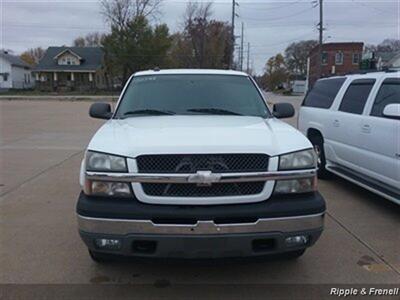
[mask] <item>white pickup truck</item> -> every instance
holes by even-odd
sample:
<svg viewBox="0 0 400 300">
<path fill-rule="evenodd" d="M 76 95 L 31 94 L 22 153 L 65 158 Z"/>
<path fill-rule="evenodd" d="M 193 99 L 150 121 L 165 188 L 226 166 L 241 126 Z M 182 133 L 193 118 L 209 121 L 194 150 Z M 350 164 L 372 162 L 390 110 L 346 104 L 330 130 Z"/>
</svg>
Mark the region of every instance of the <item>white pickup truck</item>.
<svg viewBox="0 0 400 300">
<path fill-rule="evenodd" d="M 155 70 L 135 73 L 127 83 L 113 113 L 109 103 L 94 103 L 90 109 L 90 116 L 109 120 L 95 133 L 89 144 L 81 166 L 80 182 L 82 189 L 77 205 L 79 232 L 93 259 L 98 262 L 117 255 L 130 256 L 193 258 L 214 257 L 255 256 L 282 253 L 296 258 L 317 241 L 323 229 L 325 202 L 316 189 L 316 156 L 311 143 L 298 130 L 277 119 L 294 116 L 294 108 L 288 103 L 276 104 L 270 113 L 262 93 L 252 78 L 242 72 L 218 70 Z"/>
<path fill-rule="evenodd" d="M 341 77 L 335 77 L 319 80 L 309 92 L 305 98 L 299 113 L 298 124 L 299 129 L 311 140 L 318 155 L 318 176 L 325 179 L 331 172 L 399 204 L 400 204 L 400 72 L 378 72 L 359 75 L 352 75 Z"/>
</svg>

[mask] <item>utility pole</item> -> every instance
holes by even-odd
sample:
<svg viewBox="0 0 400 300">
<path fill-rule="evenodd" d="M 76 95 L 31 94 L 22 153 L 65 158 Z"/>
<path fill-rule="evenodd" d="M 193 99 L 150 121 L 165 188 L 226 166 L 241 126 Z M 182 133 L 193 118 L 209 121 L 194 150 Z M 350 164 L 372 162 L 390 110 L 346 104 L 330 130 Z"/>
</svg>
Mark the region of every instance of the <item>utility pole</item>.
<svg viewBox="0 0 400 300">
<path fill-rule="evenodd" d="M 247 70 L 246 68 L 248 75 L 250 70 L 249 68 L 250 52 L 250 44 L 248 41 L 247 48 Z"/>
<path fill-rule="evenodd" d="M 323 33 L 324 29 L 323 24 L 323 0 L 319 0 L 320 19 L 319 24 L 319 40 L 318 59 L 318 77 L 319 79 L 322 75 L 322 57 L 323 39 Z"/>
<path fill-rule="evenodd" d="M 231 43 L 232 51 L 229 64 L 229 68 L 231 69 L 233 68 L 234 58 L 235 40 L 235 18 L 237 15 L 235 11 L 236 7 L 239 4 L 235 1 L 237 0 L 232 0 L 232 10 L 231 29 Z"/>
<path fill-rule="evenodd" d="M 244 43 L 244 24 L 242 21 L 241 26 L 241 49 L 240 54 L 241 52 L 240 61 L 240 70 L 243 71 L 243 65 Z"/>
<path fill-rule="evenodd" d="M 231 29 L 231 37 L 232 51 L 230 59 L 230 64 L 229 68 L 232 69 L 233 67 L 234 52 L 235 44 L 235 37 L 234 33 L 235 23 L 235 8 L 236 4 L 235 0 L 232 0 L 232 12 Z"/>
</svg>

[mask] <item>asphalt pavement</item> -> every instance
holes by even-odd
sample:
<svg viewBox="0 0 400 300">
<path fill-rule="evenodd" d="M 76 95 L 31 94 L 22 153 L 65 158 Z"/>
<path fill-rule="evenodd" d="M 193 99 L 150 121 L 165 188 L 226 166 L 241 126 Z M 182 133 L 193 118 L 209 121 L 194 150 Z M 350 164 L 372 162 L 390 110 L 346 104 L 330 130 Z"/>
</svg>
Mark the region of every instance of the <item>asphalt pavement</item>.
<svg viewBox="0 0 400 300">
<path fill-rule="evenodd" d="M 270 260 L 214 262 L 194 262 L 178 261 L 174 262 L 133 260 L 100 265 L 92 261 L 78 235 L 75 211 L 75 205 L 80 189 L 78 181 L 79 169 L 84 150 L 91 137 L 104 121 L 89 118 L 88 113 L 90 102 L 46 101 L 0 101 L 0 284 L 58 284 L 61 289 L 73 284 L 87 288 L 104 284 L 131 284 L 144 294 L 153 287 L 167 289 L 174 286 L 197 287 L 200 296 L 213 288 L 201 288 L 208 285 L 215 288 L 227 286 L 225 295 L 229 298 L 240 295 L 240 291 L 232 293 L 236 289 L 253 285 L 266 286 L 270 284 L 325 284 L 329 286 L 343 284 L 357 285 L 378 284 L 400 284 L 400 207 L 351 183 L 337 177 L 319 182 L 319 189 L 327 202 L 326 228 L 320 240 L 297 261 Z M 267 94 L 270 103 L 289 102 L 298 107 L 302 98 Z M 297 120 L 293 119 L 287 121 L 295 126 Z M 84 294 L 82 288 L 75 296 Z"/>
</svg>

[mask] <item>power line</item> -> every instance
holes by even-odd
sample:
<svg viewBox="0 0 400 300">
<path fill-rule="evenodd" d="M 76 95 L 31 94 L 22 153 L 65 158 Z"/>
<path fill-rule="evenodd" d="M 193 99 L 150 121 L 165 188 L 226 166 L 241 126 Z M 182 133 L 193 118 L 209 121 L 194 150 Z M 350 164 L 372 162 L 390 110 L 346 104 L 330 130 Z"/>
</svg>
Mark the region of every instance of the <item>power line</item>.
<svg viewBox="0 0 400 300">
<path fill-rule="evenodd" d="M 259 11 L 262 10 L 268 10 L 268 11 L 272 10 L 279 9 L 291 6 L 297 4 L 301 3 L 305 3 L 304 1 L 298 0 L 299 1 L 289 2 L 283 5 L 270 7 L 264 8 L 256 7 L 258 8 L 252 7 L 246 7 L 245 5 L 249 4 L 248 2 L 242 3 L 241 4 L 243 8 L 247 9 L 251 9 Z M 273 3 L 263 3 L 262 4 L 270 5 Z"/>
<path fill-rule="evenodd" d="M 299 11 L 293 14 L 288 15 L 277 18 L 255 18 L 243 16 L 241 16 L 242 19 L 254 21 L 273 21 L 285 19 L 290 18 L 295 16 L 300 15 L 313 9 L 313 7 L 309 7 L 309 8 Z"/>
</svg>

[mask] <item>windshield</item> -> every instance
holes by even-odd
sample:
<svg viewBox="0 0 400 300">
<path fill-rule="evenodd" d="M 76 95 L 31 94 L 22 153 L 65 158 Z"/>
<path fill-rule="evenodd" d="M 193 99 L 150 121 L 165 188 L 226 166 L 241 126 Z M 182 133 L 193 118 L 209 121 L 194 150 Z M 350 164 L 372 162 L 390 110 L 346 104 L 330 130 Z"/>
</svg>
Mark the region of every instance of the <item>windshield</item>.
<svg viewBox="0 0 400 300">
<path fill-rule="evenodd" d="M 134 77 L 127 88 L 114 116 L 118 118 L 133 117 L 147 115 L 172 115 L 177 114 L 190 115 L 198 115 L 202 114 L 215 115 L 237 115 L 266 117 L 270 116 L 268 109 L 257 89 L 249 77 L 244 76 L 224 75 L 198 75 L 179 74 L 175 75 L 154 75 Z"/>
</svg>

